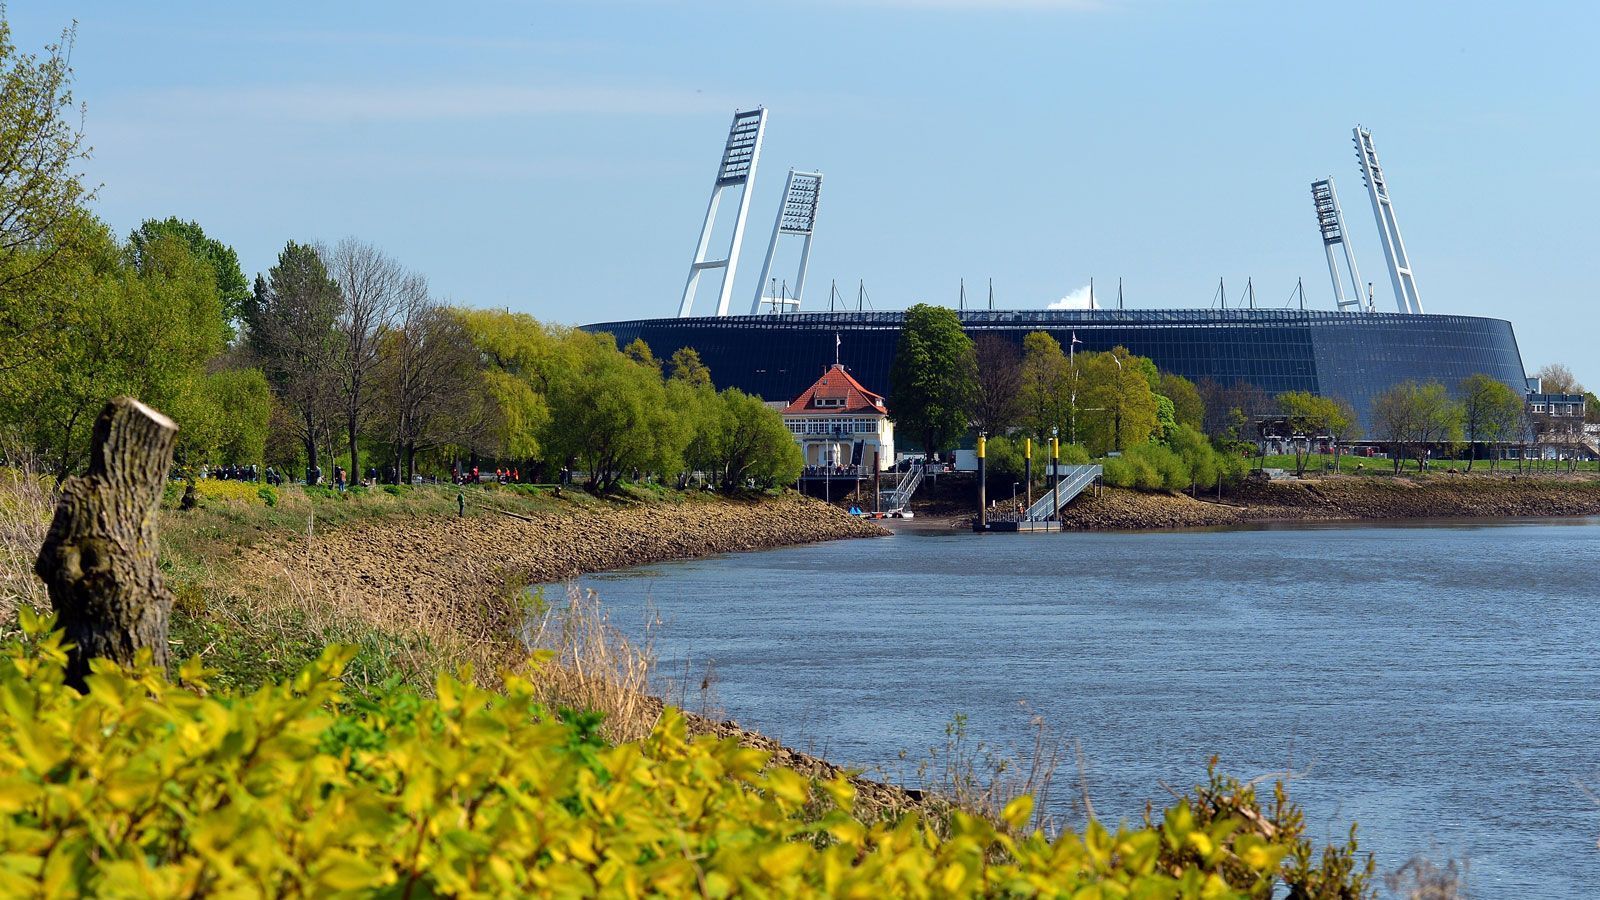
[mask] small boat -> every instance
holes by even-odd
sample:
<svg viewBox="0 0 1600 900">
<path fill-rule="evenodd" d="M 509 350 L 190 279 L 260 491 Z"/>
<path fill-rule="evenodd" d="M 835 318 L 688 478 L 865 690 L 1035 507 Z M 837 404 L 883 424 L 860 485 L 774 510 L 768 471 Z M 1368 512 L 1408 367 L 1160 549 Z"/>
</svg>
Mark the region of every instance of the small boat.
<svg viewBox="0 0 1600 900">
<path fill-rule="evenodd" d="M 897 509 L 889 512 L 889 518 L 908 519 L 914 518 L 914 514 L 912 511 L 905 509 Z"/>
</svg>

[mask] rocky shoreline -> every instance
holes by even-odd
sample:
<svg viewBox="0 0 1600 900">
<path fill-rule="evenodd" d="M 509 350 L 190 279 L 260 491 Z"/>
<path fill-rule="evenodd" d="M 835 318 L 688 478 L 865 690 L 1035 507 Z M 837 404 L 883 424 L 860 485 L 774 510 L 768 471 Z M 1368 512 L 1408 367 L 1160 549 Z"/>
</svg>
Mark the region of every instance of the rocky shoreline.
<svg viewBox="0 0 1600 900">
<path fill-rule="evenodd" d="M 1141 530 L 1217 526 L 1274 522 L 1481 518 L 1526 518 L 1600 515 L 1600 480 L 1578 477 L 1440 476 L 1423 479 L 1364 476 L 1345 476 L 1249 483 L 1228 491 L 1221 502 L 1178 494 L 1146 493 L 1108 487 L 1079 497 L 1064 511 L 1063 522 L 1070 530 Z"/>
<path fill-rule="evenodd" d="M 355 522 L 293 543 L 259 546 L 249 550 L 242 571 L 290 569 L 295 577 L 359 598 L 382 597 L 411 610 L 437 609 L 441 602 L 472 605 L 487 603 L 520 586 L 561 581 L 579 575 L 665 561 L 774 548 L 836 539 L 878 536 L 889 532 L 820 501 L 789 494 L 760 500 L 698 499 L 683 502 L 593 506 L 544 512 L 503 510 L 486 501 L 463 517 L 438 516 L 399 521 L 382 519 Z"/>
</svg>

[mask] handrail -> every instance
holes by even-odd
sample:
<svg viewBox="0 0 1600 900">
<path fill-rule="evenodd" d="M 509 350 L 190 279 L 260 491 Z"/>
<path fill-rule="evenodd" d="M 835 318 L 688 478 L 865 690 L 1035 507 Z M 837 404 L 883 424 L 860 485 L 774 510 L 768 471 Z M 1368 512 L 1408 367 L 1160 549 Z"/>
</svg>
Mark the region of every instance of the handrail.
<svg viewBox="0 0 1600 900">
<path fill-rule="evenodd" d="M 1063 477 L 1058 491 L 1046 490 L 1043 494 L 1023 515 L 1023 519 L 1029 521 L 1046 521 L 1055 516 L 1061 508 L 1077 496 L 1103 474 L 1103 467 L 1099 465 L 1060 466 Z"/>
</svg>

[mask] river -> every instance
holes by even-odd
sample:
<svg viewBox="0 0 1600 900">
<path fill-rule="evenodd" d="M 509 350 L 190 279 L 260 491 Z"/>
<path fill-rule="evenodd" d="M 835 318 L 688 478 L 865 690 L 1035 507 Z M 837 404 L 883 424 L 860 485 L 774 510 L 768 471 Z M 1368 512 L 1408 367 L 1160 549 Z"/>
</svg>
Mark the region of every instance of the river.
<svg viewBox="0 0 1600 900">
<path fill-rule="evenodd" d="M 690 709 L 709 660 L 717 703 L 740 723 L 838 762 L 902 774 L 944 738 L 945 727 L 959 712 L 973 737 L 1019 745 L 1028 740 L 1028 706 L 1082 749 L 1089 795 L 1101 820 L 1138 819 L 1146 801 L 1168 802 L 1165 784 L 1184 789 L 1203 779 L 1208 756 L 1241 778 L 1293 769 L 1291 796 L 1304 805 L 1313 838 L 1338 841 L 1355 820 L 1363 849 L 1377 852 L 1380 874 L 1415 854 L 1467 860 L 1477 896 L 1591 896 L 1600 882 L 1600 806 L 1585 790 L 1600 792 L 1600 520 L 1305 526 L 1148 533 L 981 535 L 909 528 L 883 539 L 847 541 L 645 567 L 586 578 L 623 628 L 638 636 L 653 611 L 662 622 L 654 637 L 665 675 L 691 673 Z M 1059 773 L 1053 801 L 1069 822 L 1079 779 L 1074 763 Z"/>
</svg>

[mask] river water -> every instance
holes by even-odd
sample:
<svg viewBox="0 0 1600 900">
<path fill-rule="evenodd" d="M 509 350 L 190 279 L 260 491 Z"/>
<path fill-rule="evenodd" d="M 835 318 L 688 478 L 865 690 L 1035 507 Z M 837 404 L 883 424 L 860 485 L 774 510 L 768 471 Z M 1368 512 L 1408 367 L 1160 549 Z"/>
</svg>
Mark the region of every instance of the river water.
<svg viewBox="0 0 1600 900">
<path fill-rule="evenodd" d="M 586 578 L 623 628 L 638 636 L 652 614 L 663 622 L 654 635 L 664 674 L 691 673 L 686 707 L 695 708 L 707 660 L 719 707 L 741 723 L 842 763 L 897 773 L 944 741 L 945 727 L 959 712 L 974 737 L 1021 745 L 1028 740 L 1028 706 L 1082 748 L 1088 790 L 1101 820 L 1138 819 L 1146 801 L 1168 802 L 1165 784 L 1184 789 L 1203 779 L 1208 756 L 1239 777 L 1293 769 L 1291 796 L 1305 806 L 1312 837 L 1336 841 L 1357 821 L 1363 849 L 1377 852 L 1380 872 L 1392 870 L 1416 853 L 1467 860 L 1477 896 L 1600 896 L 1600 805 L 1585 790 L 1600 791 L 1600 519 L 1531 522 L 1312 526 L 1147 533 L 980 535 L 923 529 L 874 540 L 855 540 L 645 567 Z M 1069 822 L 1079 776 L 1070 762 L 1059 776 L 1053 801 Z"/>
</svg>

